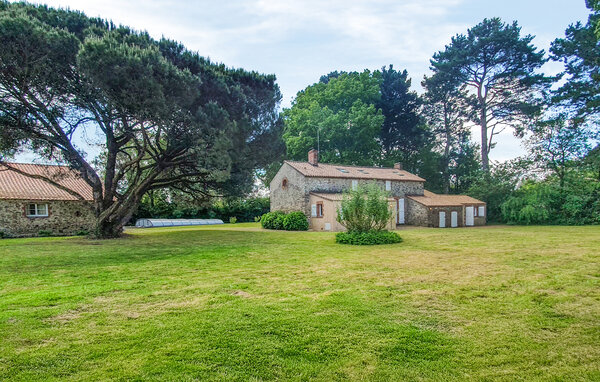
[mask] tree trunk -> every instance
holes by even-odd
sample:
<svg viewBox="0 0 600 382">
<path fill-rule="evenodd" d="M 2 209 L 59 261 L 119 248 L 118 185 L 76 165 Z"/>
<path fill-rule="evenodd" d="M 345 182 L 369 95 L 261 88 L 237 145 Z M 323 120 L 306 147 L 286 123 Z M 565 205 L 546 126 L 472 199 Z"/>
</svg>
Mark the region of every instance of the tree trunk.
<svg viewBox="0 0 600 382">
<path fill-rule="evenodd" d="M 484 172 L 489 173 L 489 168 L 488 145 L 488 139 L 487 118 L 486 107 L 485 103 L 482 103 L 481 108 L 480 115 L 481 137 L 481 150 L 482 168 Z"/>
<path fill-rule="evenodd" d="M 444 116 L 445 138 L 446 140 L 444 150 L 443 176 L 444 194 L 449 194 L 449 182 L 450 184 L 449 177 L 449 154 L 451 142 L 450 143 L 451 138 L 451 134 L 450 130 L 448 112 L 446 103 L 444 106 Z"/>
<path fill-rule="evenodd" d="M 120 237 L 123 231 L 123 224 L 119 224 L 119 223 L 112 220 L 104 220 L 102 221 L 98 220 L 95 228 L 94 237 L 98 239 L 107 239 L 116 238 Z"/>
</svg>

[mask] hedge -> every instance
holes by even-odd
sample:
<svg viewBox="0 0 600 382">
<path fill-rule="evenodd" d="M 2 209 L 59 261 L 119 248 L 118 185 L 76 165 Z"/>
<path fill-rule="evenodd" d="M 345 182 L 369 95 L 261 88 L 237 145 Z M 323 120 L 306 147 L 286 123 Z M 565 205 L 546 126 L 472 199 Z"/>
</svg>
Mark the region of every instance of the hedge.
<svg viewBox="0 0 600 382">
<path fill-rule="evenodd" d="M 308 221 L 306 217 L 302 212 L 298 211 L 294 211 L 289 213 L 290 214 L 285 215 L 283 222 L 283 229 L 290 231 L 304 231 L 308 230 L 309 226 Z"/>
<path fill-rule="evenodd" d="M 273 211 L 263 215 L 260 220 L 262 227 L 266 229 L 300 231 L 304 231 L 308 230 L 308 221 L 306 217 L 302 212 L 298 211 L 291 212 L 287 214 L 281 211 Z"/>
<path fill-rule="evenodd" d="M 340 232 L 336 234 L 336 242 L 341 244 L 362 245 L 369 245 L 392 244 L 402 242 L 402 238 L 397 233 L 388 231 L 372 231 L 364 232 L 351 231 L 347 232 Z"/>
</svg>

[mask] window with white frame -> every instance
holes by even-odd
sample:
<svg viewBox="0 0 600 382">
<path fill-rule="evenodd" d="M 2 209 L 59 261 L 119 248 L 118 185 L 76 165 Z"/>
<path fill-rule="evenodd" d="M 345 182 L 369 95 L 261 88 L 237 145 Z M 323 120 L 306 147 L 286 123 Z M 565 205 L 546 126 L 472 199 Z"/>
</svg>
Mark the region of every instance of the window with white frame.
<svg viewBox="0 0 600 382">
<path fill-rule="evenodd" d="M 352 180 L 352 190 L 356 190 L 358 187 L 358 180 Z"/>
<path fill-rule="evenodd" d="M 47 217 L 48 215 L 48 204 L 42 203 L 31 203 L 27 205 L 27 216 L 30 217 Z"/>
<path fill-rule="evenodd" d="M 484 217 L 485 215 L 485 206 L 479 206 L 478 209 L 478 214 L 480 217 Z"/>
<path fill-rule="evenodd" d="M 390 180 L 386 180 L 385 185 L 385 190 L 387 191 L 391 191 L 391 182 Z"/>
</svg>

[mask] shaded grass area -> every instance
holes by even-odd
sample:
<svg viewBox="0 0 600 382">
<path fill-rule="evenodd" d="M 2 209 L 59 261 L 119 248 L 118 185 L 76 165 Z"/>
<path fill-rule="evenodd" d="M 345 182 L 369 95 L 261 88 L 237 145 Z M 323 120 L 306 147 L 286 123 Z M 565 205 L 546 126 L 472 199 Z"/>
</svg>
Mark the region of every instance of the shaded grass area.
<svg viewBox="0 0 600 382">
<path fill-rule="evenodd" d="M 122 239 L 98 241 L 76 238 L 13 239 L 0 241 L 0 380 L 97 380 L 101 379 L 164 380 L 511 380 L 600 380 L 600 227 L 496 227 L 465 229 L 416 229 L 400 231 L 404 243 L 371 247 L 338 246 L 330 233 L 262 231 L 254 223 L 214 227 L 132 230 Z"/>
</svg>

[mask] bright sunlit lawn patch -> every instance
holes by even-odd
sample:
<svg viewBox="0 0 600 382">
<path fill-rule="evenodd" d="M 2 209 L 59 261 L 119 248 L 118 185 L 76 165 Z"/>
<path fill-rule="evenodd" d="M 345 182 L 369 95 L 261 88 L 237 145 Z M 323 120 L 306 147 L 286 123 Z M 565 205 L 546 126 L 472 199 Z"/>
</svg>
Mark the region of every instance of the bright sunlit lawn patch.
<svg viewBox="0 0 600 382">
<path fill-rule="evenodd" d="M 600 380 L 600 227 L 492 227 L 469 229 L 413 229 L 400 231 L 403 244 L 356 247 L 336 244 L 331 233 L 262 231 L 255 223 L 214 227 L 132 230 L 121 240 L 94 241 L 81 238 L 0 239 L 0 380 L 103 380 L 107 379 L 216 380 L 462 380 L 466 379 L 523 380 Z"/>
</svg>

